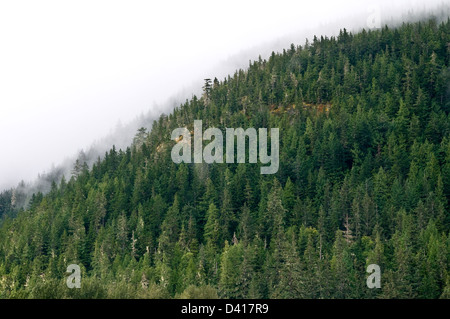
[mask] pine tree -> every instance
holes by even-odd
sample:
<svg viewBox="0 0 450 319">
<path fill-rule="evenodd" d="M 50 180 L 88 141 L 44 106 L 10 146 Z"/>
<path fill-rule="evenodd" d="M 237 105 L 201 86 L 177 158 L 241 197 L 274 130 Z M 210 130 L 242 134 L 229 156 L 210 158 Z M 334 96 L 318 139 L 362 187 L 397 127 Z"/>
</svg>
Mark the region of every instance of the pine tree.
<svg viewBox="0 0 450 319">
<path fill-rule="evenodd" d="M 219 295 L 225 298 L 236 298 L 240 297 L 239 287 L 238 284 L 241 277 L 241 265 L 243 261 L 244 250 L 242 244 L 230 245 L 226 240 L 225 245 L 221 259 L 221 264 L 219 286 Z"/>
<path fill-rule="evenodd" d="M 180 227 L 179 222 L 179 217 L 180 213 L 179 206 L 178 197 L 176 194 L 172 206 L 168 210 L 165 218 L 161 226 L 161 234 L 159 240 L 159 249 L 167 254 L 169 254 L 175 243 L 178 239 L 178 235 Z"/>
<path fill-rule="evenodd" d="M 336 234 L 332 252 L 332 258 L 330 262 L 331 270 L 333 278 L 333 288 L 334 294 L 332 295 L 336 298 L 348 298 L 352 297 L 352 289 L 355 282 L 354 274 L 353 263 L 348 246 L 348 244 L 343 235 L 342 231 L 338 230 Z"/>
<path fill-rule="evenodd" d="M 207 221 L 205 225 L 204 236 L 207 245 L 211 245 L 213 247 L 219 247 L 220 231 L 219 217 L 218 210 L 214 203 L 211 203 L 208 210 L 207 215 Z"/>
</svg>

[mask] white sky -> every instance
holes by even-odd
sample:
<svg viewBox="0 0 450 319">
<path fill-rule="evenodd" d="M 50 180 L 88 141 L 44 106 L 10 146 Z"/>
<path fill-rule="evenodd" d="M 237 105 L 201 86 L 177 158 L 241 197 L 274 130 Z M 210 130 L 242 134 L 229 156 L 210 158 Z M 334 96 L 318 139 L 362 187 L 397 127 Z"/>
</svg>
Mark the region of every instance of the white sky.
<svg viewBox="0 0 450 319">
<path fill-rule="evenodd" d="M 409 6 L 422 7 L 431 1 L 401 1 L 391 5 L 391 1 L 292 1 L 288 0 L 166 1 L 61 1 L 42 1 L 0 0 L 0 188 L 14 185 L 23 179 L 29 180 L 58 163 L 110 132 L 119 120 L 125 124 L 141 113 L 146 112 L 156 103 L 161 103 L 184 88 L 206 77 L 215 77 L 208 71 L 230 57 L 265 42 L 269 42 L 290 33 L 354 15 L 369 16 L 368 9 L 374 4 L 394 7 L 406 11 Z M 299 39 L 299 44 L 303 44 L 304 39 Z M 230 74 L 235 70 L 225 70 Z"/>
</svg>

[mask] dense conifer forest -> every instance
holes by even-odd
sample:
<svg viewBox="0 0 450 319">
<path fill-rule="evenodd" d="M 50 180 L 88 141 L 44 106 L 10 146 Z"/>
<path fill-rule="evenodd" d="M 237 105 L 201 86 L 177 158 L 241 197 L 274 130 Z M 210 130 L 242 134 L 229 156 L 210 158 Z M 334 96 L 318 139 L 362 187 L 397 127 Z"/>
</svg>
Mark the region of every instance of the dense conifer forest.
<svg viewBox="0 0 450 319">
<path fill-rule="evenodd" d="M 163 114 L 150 128 L 139 129 L 131 146 L 123 151 L 113 148 L 90 167 L 78 160 L 70 178 L 55 181 L 47 194 L 35 193 L 26 208 L 16 207 L 17 193 L 8 190 L 0 195 L 0 298 L 450 298 L 450 85 L 450 20 L 439 22 L 432 19 L 353 34 L 344 29 L 335 37 L 315 37 L 308 42 L 250 62 L 247 69 L 238 71 L 222 80 L 214 79 L 205 87 L 203 96 L 194 96 L 167 115 Z M 260 164 L 174 163 L 171 158 L 171 131 L 184 126 L 192 132 L 194 120 L 203 120 L 203 128 L 280 128 L 279 171 L 272 175 L 260 174 Z M 81 265 L 81 289 L 68 289 L 66 267 L 71 264 Z M 368 264 L 378 264 L 381 269 L 381 289 L 369 289 L 366 285 Z"/>
</svg>

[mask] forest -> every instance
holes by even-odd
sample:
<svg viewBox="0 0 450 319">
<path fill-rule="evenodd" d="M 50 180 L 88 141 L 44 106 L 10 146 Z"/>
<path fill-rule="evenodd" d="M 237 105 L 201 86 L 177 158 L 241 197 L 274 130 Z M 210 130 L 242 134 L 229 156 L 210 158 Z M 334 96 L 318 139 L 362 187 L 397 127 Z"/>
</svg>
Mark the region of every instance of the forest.
<svg viewBox="0 0 450 319">
<path fill-rule="evenodd" d="M 221 80 L 206 81 L 202 96 L 194 96 L 155 121 L 151 128 L 141 128 L 128 148 L 121 150 L 114 147 L 90 167 L 81 161 L 75 162 L 71 177 L 53 181 L 49 193 L 35 193 L 24 208 L 16 204 L 19 193 L 9 189 L 0 195 L 0 298 L 253 298 L 257 299 L 324 298 L 450 298 L 450 67 L 450 21 L 429 20 L 352 33 L 343 28 L 336 37 L 317 36 L 301 45 L 293 44 L 281 52 L 249 62 L 248 66 Z M 174 163 L 171 158 L 171 131 L 183 126 L 192 131 L 194 120 L 202 120 L 203 128 L 217 127 L 225 134 L 226 128 L 279 128 L 279 168 L 275 175 L 260 174 L 261 163 Z M 366 267 L 375 263 L 381 268 L 381 288 L 368 289 Z M 69 289 L 66 283 L 70 263 L 81 267 L 81 289 Z"/>
</svg>

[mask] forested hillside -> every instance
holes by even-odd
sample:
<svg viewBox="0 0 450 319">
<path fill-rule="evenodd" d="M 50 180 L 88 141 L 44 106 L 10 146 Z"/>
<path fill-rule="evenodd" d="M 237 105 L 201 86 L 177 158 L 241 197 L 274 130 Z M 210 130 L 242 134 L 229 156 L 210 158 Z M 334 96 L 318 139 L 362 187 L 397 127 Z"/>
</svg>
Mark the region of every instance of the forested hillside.
<svg viewBox="0 0 450 319">
<path fill-rule="evenodd" d="M 294 46 L 265 60 L 260 58 L 222 81 L 215 79 L 201 98 L 195 96 L 155 122 L 150 132 L 143 128 L 137 133 L 133 144 L 125 150 L 112 149 L 91 167 L 78 163 L 71 179 L 56 182 L 48 194 L 35 194 L 28 208 L 13 218 L 5 217 L 0 230 L 0 298 L 209 298 L 450 298 L 450 119 L 450 20 L 439 22 L 430 20 L 401 26 L 351 34 L 344 29 L 337 37 L 318 37 L 300 46 Z M 204 128 L 280 128 L 280 167 L 275 175 L 260 175 L 260 164 L 174 164 L 170 155 L 174 142 L 170 138 L 173 129 L 184 126 L 192 130 L 196 119 L 203 121 Z M 82 267 L 81 290 L 66 287 L 66 267 L 76 263 Z M 370 263 L 381 266 L 381 289 L 368 289 L 366 268 Z"/>
</svg>

